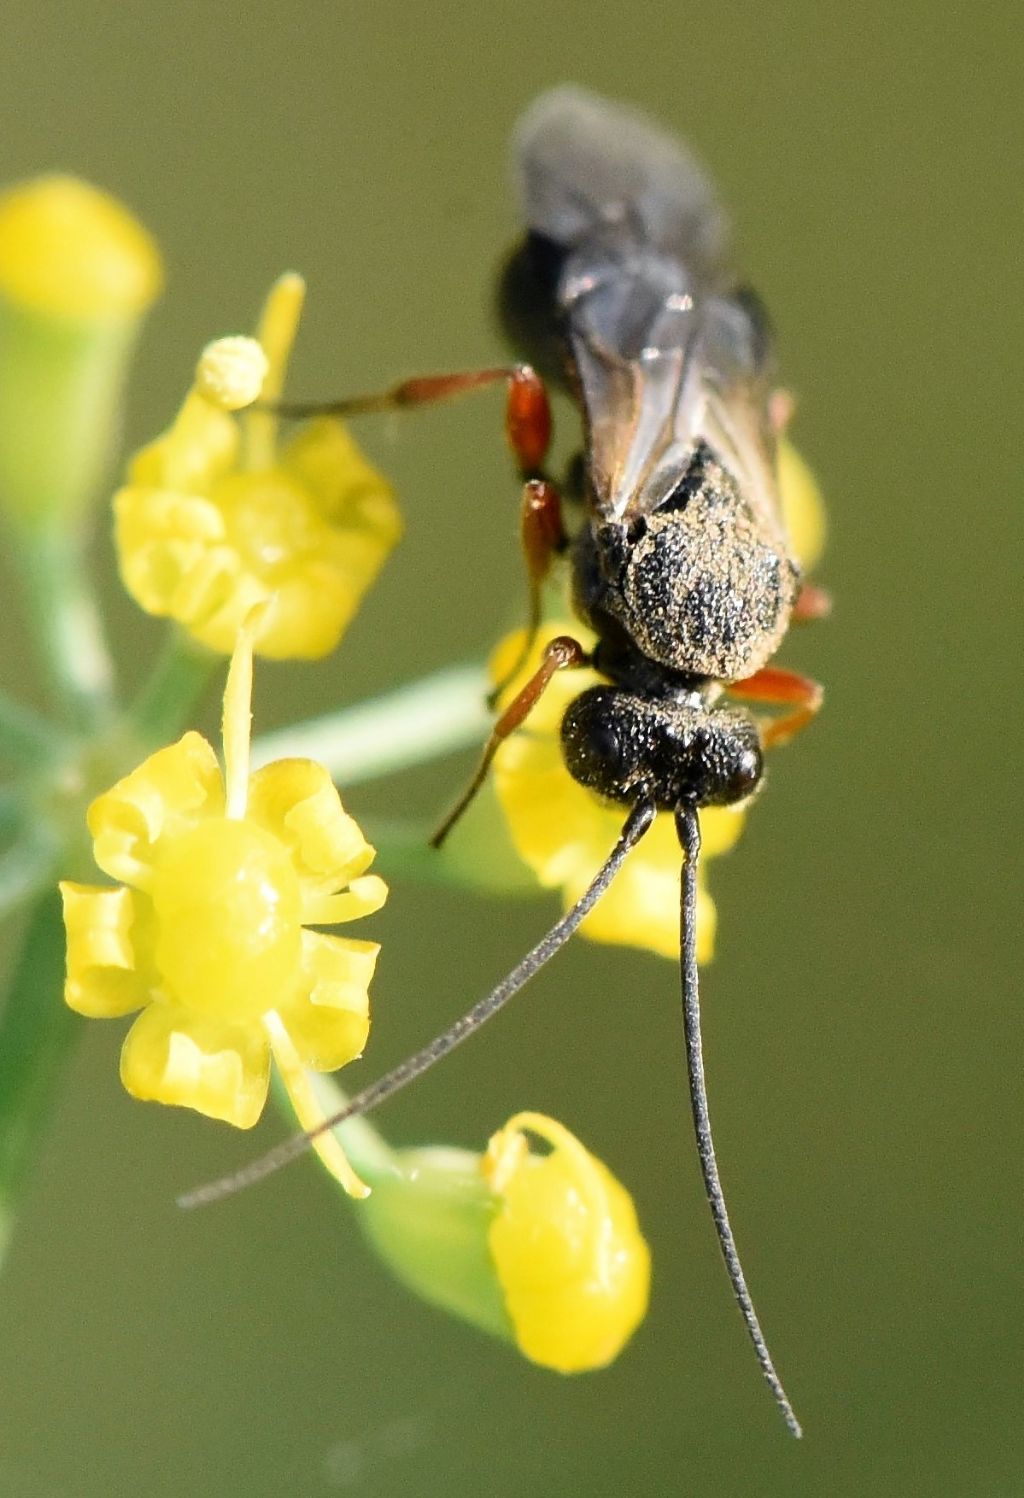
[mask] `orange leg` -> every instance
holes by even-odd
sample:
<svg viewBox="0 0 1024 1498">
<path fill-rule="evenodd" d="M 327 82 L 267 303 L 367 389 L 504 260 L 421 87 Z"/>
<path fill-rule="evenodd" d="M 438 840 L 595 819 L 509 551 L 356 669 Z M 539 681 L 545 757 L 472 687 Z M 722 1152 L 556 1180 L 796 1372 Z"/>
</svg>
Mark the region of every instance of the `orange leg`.
<svg viewBox="0 0 1024 1498">
<path fill-rule="evenodd" d="M 781 436 L 787 429 L 793 417 L 796 407 L 796 401 L 792 393 L 784 389 L 777 389 L 770 394 L 768 405 L 768 412 L 769 420 L 773 433 L 777 436 Z"/>
<path fill-rule="evenodd" d="M 546 457 L 551 437 L 551 413 L 546 390 L 542 380 L 528 364 L 409 378 L 378 392 L 323 402 L 279 402 L 274 405 L 275 412 L 285 418 L 305 418 L 318 415 L 350 416 L 433 404 L 501 382 L 507 382 L 506 434 L 520 470 L 526 477 L 538 473 Z"/>
<path fill-rule="evenodd" d="M 769 724 L 761 735 L 764 748 L 774 747 L 791 739 L 813 719 L 819 710 L 823 699 L 823 690 L 820 684 L 809 678 L 780 668 L 765 667 L 748 678 L 728 684 L 725 690 L 730 694 L 750 701 L 781 706 L 792 706 L 794 710 L 784 714 Z"/>
<path fill-rule="evenodd" d="M 432 847 L 439 848 L 481 787 L 496 753 L 502 742 L 523 723 L 554 677 L 560 670 L 578 668 L 587 664 L 590 659 L 577 641 L 567 636 L 558 636 L 546 646 L 540 666 L 495 723 L 476 772 L 466 790 L 430 840 Z"/>
<path fill-rule="evenodd" d="M 832 596 L 827 590 L 810 583 L 804 583 L 797 596 L 791 616 L 792 622 L 797 623 L 813 622 L 830 616 L 832 608 Z"/>
<path fill-rule="evenodd" d="M 524 485 L 521 509 L 521 542 L 527 570 L 529 608 L 527 626 L 522 648 L 514 664 L 491 692 L 488 701 L 493 706 L 508 685 L 521 671 L 533 648 L 542 621 L 542 587 L 555 557 L 564 551 L 568 542 L 562 519 L 560 492 L 551 481 L 544 479 L 530 479 Z"/>
</svg>

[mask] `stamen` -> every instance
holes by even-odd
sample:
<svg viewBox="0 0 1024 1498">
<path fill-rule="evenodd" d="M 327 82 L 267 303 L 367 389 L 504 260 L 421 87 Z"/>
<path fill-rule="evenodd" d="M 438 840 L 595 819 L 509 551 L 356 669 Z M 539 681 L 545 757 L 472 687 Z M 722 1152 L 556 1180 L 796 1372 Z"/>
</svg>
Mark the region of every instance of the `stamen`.
<svg viewBox="0 0 1024 1498">
<path fill-rule="evenodd" d="M 263 1015 L 263 1022 L 271 1041 L 272 1050 L 298 1121 L 305 1131 L 315 1130 L 325 1122 L 325 1115 L 318 1103 L 314 1089 L 300 1061 L 286 1029 L 277 1012 L 272 1010 Z M 357 1199 L 363 1199 L 370 1195 L 370 1188 L 356 1174 L 335 1134 L 328 1131 L 316 1135 L 312 1145 L 324 1165 L 349 1195 Z"/>
<path fill-rule="evenodd" d="M 246 815 L 250 762 L 252 673 L 253 669 L 253 619 L 254 609 L 240 629 L 229 667 L 223 702 L 222 736 L 225 767 L 226 817 L 240 821 Z"/>
<path fill-rule="evenodd" d="M 305 297 L 305 282 L 298 273 L 290 272 L 280 277 L 272 288 L 265 304 L 257 335 L 267 359 L 267 372 L 263 383 L 260 409 L 249 411 L 245 418 L 245 466 L 252 471 L 273 467 L 277 435 L 278 419 L 271 408 L 281 398 L 287 366 L 299 323 Z"/>
</svg>

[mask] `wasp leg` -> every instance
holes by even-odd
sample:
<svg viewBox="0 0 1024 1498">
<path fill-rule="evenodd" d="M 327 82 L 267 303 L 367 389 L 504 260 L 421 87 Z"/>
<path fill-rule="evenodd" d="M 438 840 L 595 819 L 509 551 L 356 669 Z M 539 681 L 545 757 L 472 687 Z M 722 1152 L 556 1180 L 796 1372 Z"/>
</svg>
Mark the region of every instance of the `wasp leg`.
<svg viewBox="0 0 1024 1498">
<path fill-rule="evenodd" d="M 579 642 L 568 636 L 558 636 L 546 646 L 540 666 L 496 721 L 484 750 L 478 767 L 466 790 L 430 839 L 431 846 L 439 848 L 469 805 L 483 783 L 495 755 L 502 742 L 524 722 L 556 674 L 561 670 L 581 667 L 589 663 L 589 657 Z"/>
<path fill-rule="evenodd" d="M 804 583 L 798 593 L 791 615 L 791 621 L 795 623 L 803 623 L 816 621 L 828 617 L 832 609 L 832 596 L 827 590 L 810 583 Z"/>
<path fill-rule="evenodd" d="M 274 402 L 271 409 L 282 418 L 297 419 L 323 415 L 349 416 L 410 408 L 440 402 L 505 381 L 508 387 L 505 426 L 507 437 L 521 472 L 526 478 L 539 472 L 546 456 L 551 436 L 551 415 L 545 385 L 529 365 L 514 365 L 409 378 L 379 391 L 326 401 L 308 402 Z"/>
<path fill-rule="evenodd" d="M 790 391 L 783 389 L 777 389 L 770 394 L 768 405 L 768 412 L 770 424 L 775 436 L 781 436 L 787 429 L 795 413 L 796 407 L 796 399 Z"/>
<path fill-rule="evenodd" d="M 542 621 L 542 586 L 550 570 L 554 558 L 564 552 L 568 539 L 563 525 L 561 495 L 554 483 L 545 479 L 529 479 L 523 487 L 520 528 L 522 548 L 526 565 L 528 585 L 528 619 L 522 647 L 514 663 L 488 696 L 489 705 L 494 705 L 512 680 L 518 676 L 531 653 Z"/>
<path fill-rule="evenodd" d="M 730 694 L 755 702 L 777 705 L 792 705 L 794 710 L 781 716 L 768 725 L 763 732 L 762 741 L 765 748 L 774 747 L 791 739 L 813 719 L 819 710 L 823 699 L 823 687 L 813 679 L 779 668 L 765 667 L 750 677 L 728 684 L 725 690 Z"/>
</svg>

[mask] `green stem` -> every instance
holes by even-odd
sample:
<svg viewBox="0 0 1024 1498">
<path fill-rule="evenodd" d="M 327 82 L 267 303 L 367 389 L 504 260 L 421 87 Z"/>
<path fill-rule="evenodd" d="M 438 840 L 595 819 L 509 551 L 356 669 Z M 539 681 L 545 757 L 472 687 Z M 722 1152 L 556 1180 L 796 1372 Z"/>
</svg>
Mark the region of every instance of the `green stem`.
<svg viewBox="0 0 1024 1498">
<path fill-rule="evenodd" d="M 24 529 L 17 534 L 18 570 L 22 580 L 30 626 L 38 647 L 53 700 L 73 726 L 91 730 L 108 715 L 113 695 L 113 670 L 96 598 L 88 573 L 83 545 L 77 534 L 45 529 Z"/>
<path fill-rule="evenodd" d="M 44 884 L 52 881 L 56 850 L 55 842 L 41 830 L 35 833 L 28 831 L 22 839 L 0 854 L 0 918 L 4 917 L 41 890 Z"/>
<path fill-rule="evenodd" d="M 19 1191 L 78 1027 L 78 1017 L 63 1003 L 64 947 L 60 899 L 55 889 L 42 898 L 32 912 L 0 1020 L 0 1252 L 7 1242 L 16 1212 Z"/>
<path fill-rule="evenodd" d="M 372 1186 L 382 1179 L 393 1176 L 398 1168 L 393 1152 L 385 1139 L 366 1117 L 358 1117 L 350 1120 L 336 1130 L 337 1136 L 357 1173 Z M 309 1079 L 325 1117 L 339 1111 L 347 1105 L 348 1097 L 330 1074 L 309 1072 Z M 275 1068 L 272 1075 L 272 1096 L 282 1115 L 294 1126 L 295 1115 L 285 1086 Z"/>
<path fill-rule="evenodd" d="M 16 764 L 38 767 L 40 763 L 55 757 L 62 744 L 62 736 L 59 728 L 0 691 L 0 755 Z"/>
<path fill-rule="evenodd" d="M 173 624 L 168 630 L 160 653 L 149 676 L 131 707 L 129 716 L 146 744 L 161 745 L 177 735 L 223 658 L 192 639 L 184 630 Z"/>
<path fill-rule="evenodd" d="M 27 819 L 30 811 L 29 802 L 23 791 L 15 787 L 8 786 L 0 789 L 0 839 L 20 831 Z"/>
<path fill-rule="evenodd" d="M 327 767 L 333 778 L 347 788 L 485 741 L 492 719 L 485 702 L 489 681 L 482 665 L 463 665 L 442 670 L 370 701 L 256 738 L 253 747 L 253 765 L 262 765 L 279 758 L 299 757 L 316 759 Z"/>
</svg>

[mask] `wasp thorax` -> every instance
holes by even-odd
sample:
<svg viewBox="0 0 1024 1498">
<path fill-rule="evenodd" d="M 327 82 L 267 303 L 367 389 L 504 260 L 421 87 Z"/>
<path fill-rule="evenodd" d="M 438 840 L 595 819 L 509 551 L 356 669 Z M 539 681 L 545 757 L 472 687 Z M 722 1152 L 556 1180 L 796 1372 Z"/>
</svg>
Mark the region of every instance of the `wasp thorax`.
<svg viewBox="0 0 1024 1498">
<path fill-rule="evenodd" d="M 740 711 L 708 707 L 698 701 L 642 698 L 613 687 L 595 687 L 581 694 L 569 707 L 562 722 L 561 737 L 567 768 L 579 783 L 615 801 L 633 802 L 645 795 L 652 796 L 660 809 L 673 809 L 683 802 L 699 806 L 733 804 L 752 794 L 762 775 L 762 756 L 758 732 L 752 719 Z"/>
</svg>

